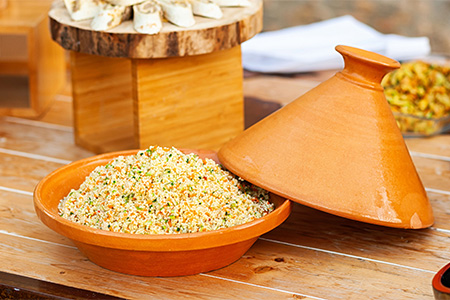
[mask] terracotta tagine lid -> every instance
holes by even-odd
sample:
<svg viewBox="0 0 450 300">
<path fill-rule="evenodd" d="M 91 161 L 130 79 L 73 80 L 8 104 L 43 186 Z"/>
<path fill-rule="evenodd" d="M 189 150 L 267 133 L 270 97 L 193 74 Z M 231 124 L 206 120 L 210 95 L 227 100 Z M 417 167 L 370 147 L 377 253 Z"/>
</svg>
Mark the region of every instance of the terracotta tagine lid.
<svg viewBox="0 0 450 300">
<path fill-rule="evenodd" d="M 223 146 L 219 152 L 219 159 L 226 168 L 245 179 L 270 191 L 299 203 L 333 214 L 355 220 L 392 227 L 417 229 L 431 226 L 434 222 L 431 206 L 380 84 L 384 75 L 401 66 L 398 62 L 378 54 L 347 46 L 337 46 L 336 50 L 344 57 L 345 68 L 334 76 L 286 106 L 257 123 Z"/>
</svg>

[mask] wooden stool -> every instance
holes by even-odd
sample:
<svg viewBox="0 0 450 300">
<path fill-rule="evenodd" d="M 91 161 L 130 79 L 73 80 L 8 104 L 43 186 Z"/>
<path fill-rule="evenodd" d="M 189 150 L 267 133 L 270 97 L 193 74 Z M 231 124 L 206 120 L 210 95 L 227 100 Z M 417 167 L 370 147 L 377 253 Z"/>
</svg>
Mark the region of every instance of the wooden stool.
<svg viewBox="0 0 450 300">
<path fill-rule="evenodd" d="M 57 0 L 50 12 L 52 38 L 64 48 L 71 51 L 71 62 L 74 108 L 75 140 L 78 145 L 98 153 L 133 148 L 146 148 L 150 145 L 173 146 L 180 148 L 199 148 L 216 150 L 227 141 L 242 131 L 244 127 L 243 100 L 243 75 L 240 44 L 262 30 L 262 0 L 252 0 L 252 6 L 244 8 L 225 8 L 223 19 L 217 20 L 196 17 L 197 24 L 187 30 L 165 22 L 161 32 L 156 35 L 137 34 L 133 29 L 131 20 L 105 32 L 92 31 L 89 26 L 90 20 L 77 22 L 71 20 L 62 2 Z"/>
</svg>

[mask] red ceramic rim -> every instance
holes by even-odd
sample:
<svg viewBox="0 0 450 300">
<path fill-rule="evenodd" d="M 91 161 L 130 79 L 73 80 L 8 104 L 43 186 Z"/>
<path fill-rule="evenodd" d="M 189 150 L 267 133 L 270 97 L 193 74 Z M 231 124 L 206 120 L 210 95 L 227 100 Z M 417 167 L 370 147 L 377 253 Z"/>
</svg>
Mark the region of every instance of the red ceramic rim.
<svg viewBox="0 0 450 300">
<path fill-rule="evenodd" d="M 444 273 L 449 269 L 450 269 L 450 263 L 449 263 L 438 271 L 433 278 L 432 283 L 433 288 L 434 288 L 438 291 L 444 293 L 450 293 L 450 288 L 443 285 L 441 280 Z"/>
</svg>

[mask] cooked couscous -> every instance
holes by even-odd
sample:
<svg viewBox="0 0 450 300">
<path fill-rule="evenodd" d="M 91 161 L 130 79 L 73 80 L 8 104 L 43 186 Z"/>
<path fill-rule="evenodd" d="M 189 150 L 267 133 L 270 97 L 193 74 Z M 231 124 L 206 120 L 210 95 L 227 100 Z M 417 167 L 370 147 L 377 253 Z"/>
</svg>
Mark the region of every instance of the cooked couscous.
<svg viewBox="0 0 450 300">
<path fill-rule="evenodd" d="M 199 232 L 224 228 L 246 223 L 265 215 L 274 209 L 267 192 L 246 182 L 223 169 L 211 159 L 200 159 L 196 154 L 185 154 L 174 148 L 151 147 L 147 150 L 139 151 L 136 155 L 120 156 L 104 166 L 96 167 L 77 190 L 72 189 L 68 195 L 62 199 L 59 205 L 60 216 L 78 223 L 100 229 L 118 232 L 141 234 L 163 234 Z"/>
</svg>

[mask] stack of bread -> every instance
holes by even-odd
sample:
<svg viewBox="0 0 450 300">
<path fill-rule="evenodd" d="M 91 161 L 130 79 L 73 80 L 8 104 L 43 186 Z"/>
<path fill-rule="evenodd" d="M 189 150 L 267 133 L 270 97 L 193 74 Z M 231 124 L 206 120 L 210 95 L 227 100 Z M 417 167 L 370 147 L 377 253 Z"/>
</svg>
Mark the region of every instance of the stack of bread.
<svg viewBox="0 0 450 300">
<path fill-rule="evenodd" d="M 155 34 L 161 31 L 164 20 L 181 27 L 192 27 L 195 23 L 194 15 L 207 18 L 220 19 L 223 15 L 221 7 L 233 7 L 250 6 L 249 0 L 64 0 L 67 9 L 72 19 L 76 21 L 91 19 L 91 29 L 98 31 L 104 31 L 120 25 L 124 21 L 132 19 L 134 28 L 137 32 L 145 34 Z"/>
</svg>

